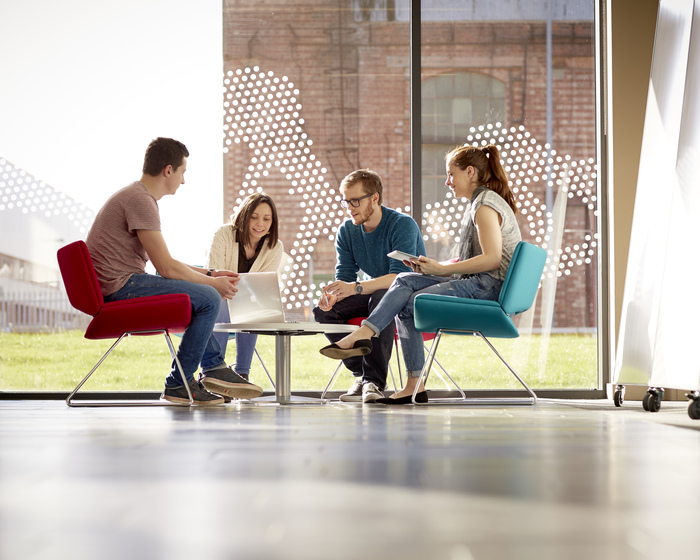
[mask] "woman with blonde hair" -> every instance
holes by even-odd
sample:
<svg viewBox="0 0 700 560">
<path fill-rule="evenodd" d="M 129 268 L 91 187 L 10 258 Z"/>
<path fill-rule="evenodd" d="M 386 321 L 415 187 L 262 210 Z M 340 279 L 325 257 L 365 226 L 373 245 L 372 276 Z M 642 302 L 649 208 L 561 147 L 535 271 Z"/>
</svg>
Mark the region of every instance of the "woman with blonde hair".
<svg viewBox="0 0 700 560">
<path fill-rule="evenodd" d="M 467 298 L 497 300 L 516 245 L 522 240 L 515 216 L 517 208 L 507 175 L 501 163 L 499 149 L 494 145 L 482 146 L 464 146 L 453 149 L 445 157 L 447 178 L 445 184 L 453 193 L 456 199 L 465 198 L 470 200 L 463 219 L 459 247 L 459 258 L 442 262 L 423 256 L 404 262 L 415 271 L 398 275 L 380 303 L 356 331 L 335 343 L 320 349 L 323 355 L 336 359 L 368 353 L 372 346 L 371 339 L 397 317 L 398 329 L 407 375 L 406 386 L 389 398 L 380 399 L 375 402 L 386 404 L 409 404 L 425 361 L 422 334 L 414 328 L 413 303 L 416 296 L 421 293 L 441 294 Z M 426 387 L 420 387 L 416 397 L 419 402 L 428 402 Z"/>
<path fill-rule="evenodd" d="M 275 203 L 269 195 L 262 193 L 254 193 L 246 198 L 231 217 L 231 222 L 220 227 L 214 235 L 207 257 L 207 268 L 232 270 L 239 273 L 256 272 L 277 272 L 283 256 L 283 245 L 278 236 L 278 217 Z M 257 339 L 257 335 L 248 333 L 236 333 L 236 360 L 231 369 L 244 379 L 248 380 L 251 365 Z M 227 302 L 223 300 L 217 322 L 231 322 Z M 225 357 L 228 338 L 228 333 L 218 333 L 213 333 L 221 347 L 222 353 Z"/>
</svg>

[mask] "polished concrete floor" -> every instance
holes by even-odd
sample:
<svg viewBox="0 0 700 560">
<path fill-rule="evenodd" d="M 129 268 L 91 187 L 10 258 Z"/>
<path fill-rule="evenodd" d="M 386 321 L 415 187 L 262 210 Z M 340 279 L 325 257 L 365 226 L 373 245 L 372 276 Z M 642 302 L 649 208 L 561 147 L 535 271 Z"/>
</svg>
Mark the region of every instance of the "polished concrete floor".
<svg viewBox="0 0 700 560">
<path fill-rule="evenodd" d="M 663 403 L 660 413 L 644 412 L 637 401 L 617 410 L 610 402 L 541 401 L 534 407 L 395 407 L 351 405 L 255 406 L 234 403 L 215 409 L 148 408 L 68 409 L 62 401 L 0 401 L 0 559 L 5 560 L 46 559 L 432 559 L 455 560 L 516 559 L 669 559 L 698 557 L 696 534 L 700 525 L 700 423 L 687 418 L 685 403 Z"/>
</svg>

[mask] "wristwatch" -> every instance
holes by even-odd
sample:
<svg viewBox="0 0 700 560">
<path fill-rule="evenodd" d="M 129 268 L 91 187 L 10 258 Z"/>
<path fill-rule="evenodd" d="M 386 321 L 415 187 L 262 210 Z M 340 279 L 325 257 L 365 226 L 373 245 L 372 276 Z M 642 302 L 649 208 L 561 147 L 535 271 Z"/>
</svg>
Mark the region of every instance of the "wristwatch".
<svg viewBox="0 0 700 560">
<path fill-rule="evenodd" d="M 208 268 L 206 275 L 208 276 L 212 276 L 212 273 L 216 270 L 212 268 L 210 268 L 209 270 Z"/>
<path fill-rule="evenodd" d="M 356 281 L 356 286 L 355 290 L 357 295 L 359 295 L 362 293 L 363 289 L 362 285 L 361 284 L 357 279 Z"/>
</svg>

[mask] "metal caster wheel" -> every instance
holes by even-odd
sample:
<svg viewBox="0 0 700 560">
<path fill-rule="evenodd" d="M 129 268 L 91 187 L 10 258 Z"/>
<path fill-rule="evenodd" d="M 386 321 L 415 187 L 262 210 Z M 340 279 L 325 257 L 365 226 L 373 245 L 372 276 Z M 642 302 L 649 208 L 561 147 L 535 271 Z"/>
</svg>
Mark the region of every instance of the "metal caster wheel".
<svg viewBox="0 0 700 560">
<path fill-rule="evenodd" d="M 700 401 L 692 401 L 689 406 L 688 409 L 688 414 L 690 418 L 695 420 L 700 419 Z"/>
<path fill-rule="evenodd" d="M 648 405 L 648 410 L 651 412 L 658 412 L 661 406 L 662 394 L 654 392 L 649 394 Z"/>
<path fill-rule="evenodd" d="M 688 414 L 690 418 L 696 420 L 700 419 L 700 397 L 695 394 L 689 394 L 688 396 L 692 399 L 689 405 L 688 410 Z"/>
<path fill-rule="evenodd" d="M 653 412 L 658 412 L 660 408 L 660 404 L 663 397 L 663 389 L 650 388 L 644 396 L 642 402 L 643 410 Z"/>
<path fill-rule="evenodd" d="M 625 390 L 624 386 L 618 385 L 615 390 L 613 397 L 613 400 L 616 407 L 621 407 L 624 401 L 624 394 Z"/>
</svg>

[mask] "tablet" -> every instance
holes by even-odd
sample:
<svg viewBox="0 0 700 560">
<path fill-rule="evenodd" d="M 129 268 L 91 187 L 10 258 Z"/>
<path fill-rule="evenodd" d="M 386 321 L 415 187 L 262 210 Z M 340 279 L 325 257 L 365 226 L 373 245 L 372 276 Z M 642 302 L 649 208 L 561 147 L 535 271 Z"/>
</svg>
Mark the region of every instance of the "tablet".
<svg viewBox="0 0 700 560">
<path fill-rule="evenodd" d="M 407 253 L 400 251 L 395 250 L 387 254 L 388 257 L 398 260 L 402 261 L 418 260 L 419 258 L 418 256 Z"/>
</svg>

